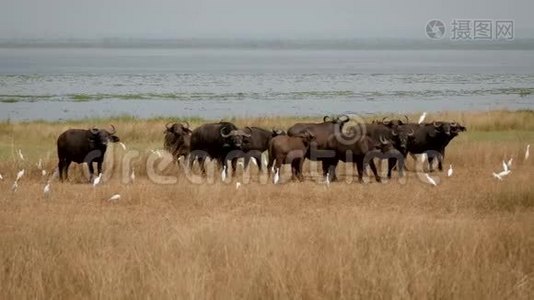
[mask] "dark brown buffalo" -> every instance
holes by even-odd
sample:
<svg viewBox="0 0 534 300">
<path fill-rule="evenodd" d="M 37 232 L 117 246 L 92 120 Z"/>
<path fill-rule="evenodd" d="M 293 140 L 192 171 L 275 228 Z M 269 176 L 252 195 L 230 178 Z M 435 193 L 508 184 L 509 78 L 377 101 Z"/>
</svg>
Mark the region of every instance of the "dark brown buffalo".
<svg viewBox="0 0 534 300">
<path fill-rule="evenodd" d="M 272 168 L 274 163 L 274 167 L 277 173 L 283 164 L 291 164 L 292 170 L 292 179 L 298 179 L 299 181 L 303 181 L 302 168 L 303 164 L 311 143 L 315 138 L 313 134 L 310 131 L 306 131 L 298 136 L 279 135 L 272 138 L 269 144 L 269 150 L 268 171 Z"/>
<path fill-rule="evenodd" d="M 377 182 L 382 181 L 377 171 L 373 158 L 394 158 L 399 160 L 399 164 L 403 164 L 403 155 L 393 147 L 391 141 L 380 135 L 377 141 L 366 135 L 361 135 L 354 131 L 349 129 L 349 132 L 338 135 L 331 135 L 328 140 L 328 148 L 335 153 L 335 157 L 325 162 L 335 169 L 339 161 L 350 162 L 355 163 L 357 169 L 359 182 L 363 181 L 363 173 L 367 165 L 369 165 L 374 175 Z M 402 168 L 399 168 L 400 176 L 403 176 Z"/>
<path fill-rule="evenodd" d="M 190 146 L 189 165 L 191 166 L 193 161 L 197 158 L 203 175 L 206 174 L 204 163 L 205 159 L 209 157 L 216 160 L 221 167 L 226 164 L 227 160 L 230 159 L 229 155 L 232 151 L 241 150 L 244 137 L 249 137 L 250 135 L 239 129 L 232 123 L 228 122 L 220 122 L 216 123 L 212 123 L 204 124 L 194 129 L 191 135 Z"/>
<path fill-rule="evenodd" d="M 116 143 L 120 141 L 118 137 L 114 135 L 116 131 L 113 125 L 111 125 L 111 131 L 96 128 L 88 129 L 70 129 L 62 133 L 57 140 L 57 149 L 59 162 L 58 167 L 60 180 L 68 179 L 68 169 L 71 162 L 80 163 L 87 163 L 91 177 L 95 176 L 93 162 L 97 163 L 98 174 L 102 174 L 102 165 L 108 142 Z"/>
<path fill-rule="evenodd" d="M 263 167 L 262 164 L 262 153 L 268 150 L 269 144 L 272 138 L 279 135 L 286 135 L 285 131 L 281 130 L 267 130 L 262 128 L 256 127 L 246 127 L 242 130 L 250 136 L 243 137 L 242 152 L 235 153 L 235 157 L 232 161 L 232 167 L 234 172 L 236 171 L 237 158 L 244 157 L 244 168 L 247 169 L 251 159 L 254 158 L 257 163 L 258 163 L 258 167 L 261 171 Z"/>
<path fill-rule="evenodd" d="M 306 131 L 312 133 L 315 138 L 310 147 L 310 151 L 308 151 L 307 158 L 311 160 L 320 161 L 322 162 L 323 177 L 327 174 L 331 174 L 332 180 L 336 180 L 335 169 L 329 170 L 327 164 L 323 163 L 332 157 L 332 152 L 328 151 L 327 142 L 329 137 L 333 134 L 338 134 L 342 132 L 344 126 L 350 119 L 347 115 L 342 115 L 333 118 L 328 116 L 325 116 L 322 123 L 297 123 L 288 129 L 288 136 L 297 136 L 302 134 Z"/>
<path fill-rule="evenodd" d="M 165 135 L 164 140 L 164 149 L 170 153 L 176 162 L 182 156 L 186 157 L 190 151 L 190 143 L 192 131 L 189 128 L 189 122 L 183 123 L 166 123 L 166 128 L 164 132 Z"/>
</svg>

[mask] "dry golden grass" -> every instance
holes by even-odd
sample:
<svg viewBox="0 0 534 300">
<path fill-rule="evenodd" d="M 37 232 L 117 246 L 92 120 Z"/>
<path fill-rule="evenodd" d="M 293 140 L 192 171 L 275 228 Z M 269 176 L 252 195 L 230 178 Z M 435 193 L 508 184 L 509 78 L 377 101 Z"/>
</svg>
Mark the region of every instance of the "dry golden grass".
<svg viewBox="0 0 534 300">
<path fill-rule="evenodd" d="M 125 144 L 141 154 L 131 163 L 136 166 L 137 179 L 134 184 L 121 184 L 121 166 L 108 164 L 107 181 L 95 190 L 85 182 L 79 167 L 71 167 L 71 182 L 62 184 L 53 181 L 50 197 L 43 197 L 44 180 L 34 165 L 40 157 L 49 171 L 55 167 L 55 139 L 64 129 L 109 123 L 109 120 L 86 121 L 75 124 L 51 123 L 0 123 L 0 172 L 5 178 L 0 184 L 0 299 L 51 298 L 151 298 L 155 299 L 178 298 L 314 298 L 455 298 L 532 299 L 534 295 L 534 161 L 523 161 L 525 144 L 534 144 L 534 112 L 491 112 L 486 113 L 445 113 L 435 119 L 455 119 L 468 125 L 468 131 L 453 141 L 447 150 L 446 162 L 454 164 L 455 174 L 449 179 L 442 173 L 435 174 L 442 182 L 435 188 L 418 180 L 416 173 L 410 172 L 404 184 L 395 179 L 385 184 L 332 183 L 328 188 L 311 175 L 308 163 L 305 183 L 263 184 L 258 181 L 256 167 L 251 168 L 251 182 L 236 190 L 235 182 L 242 179 L 241 171 L 228 185 L 217 179 L 211 184 L 192 184 L 181 174 L 175 184 L 156 184 L 146 176 L 145 169 L 149 149 L 162 148 L 162 130 L 165 120 L 137 121 L 125 118 L 112 120 Z M 285 128 L 298 120 L 294 118 L 264 118 L 234 121 L 238 124 Z M 501 169 L 501 160 L 513 155 L 514 171 L 502 182 L 496 181 L 490 173 Z M 16 193 L 10 192 L 14 177 L 21 167 L 27 171 Z M 126 153 L 116 146 L 108 155 L 108 160 L 121 161 Z M 350 180 L 350 166 L 340 165 L 341 181 Z M 105 200 L 119 192 L 123 198 L 115 204 Z M 21 162 L 14 153 L 21 148 L 27 159 Z M 168 167 L 163 174 L 177 175 L 176 167 Z"/>
</svg>

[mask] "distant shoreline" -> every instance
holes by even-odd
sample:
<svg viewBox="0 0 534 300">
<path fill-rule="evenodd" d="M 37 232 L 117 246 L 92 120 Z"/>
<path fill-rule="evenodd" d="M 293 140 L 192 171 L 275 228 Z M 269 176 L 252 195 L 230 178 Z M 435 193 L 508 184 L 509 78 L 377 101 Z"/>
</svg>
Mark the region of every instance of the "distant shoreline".
<svg viewBox="0 0 534 300">
<path fill-rule="evenodd" d="M 304 39 L 300 40 L 294 39 L 118 39 L 60 39 L 56 40 L 24 39 L 0 39 L 0 48 L 172 48 L 219 48 L 252 49 L 294 49 L 329 50 L 333 49 L 344 50 L 435 50 L 534 50 L 534 38 L 524 39 L 517 39 L 510 41 L 499 40 L 489 41 L 453 41 L 446 39 L 441 40 L 417 39 Z"/>
</svg>

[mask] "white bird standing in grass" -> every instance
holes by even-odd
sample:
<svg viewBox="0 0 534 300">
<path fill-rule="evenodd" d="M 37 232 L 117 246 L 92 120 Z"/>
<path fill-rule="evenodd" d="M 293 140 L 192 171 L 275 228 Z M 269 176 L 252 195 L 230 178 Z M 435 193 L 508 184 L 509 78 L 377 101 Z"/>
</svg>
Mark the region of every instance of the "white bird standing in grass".
<svg viewBox="0 0 534 300">
<path fill-rule="evenodd" d="M 427 173 L 425 173 L 425 177 L 428 182 L 429 183 L 434 186 L 437 186 L 437 184 L 435 180 Z"/>
<path fill-rule="evenodd" d="M 101 172 L 99 175 L 99 176 L 94 179 L 93 183 L 93 187 L 95 187 L 101 182 L 102 174 Z"/>
<path fill-rule="evenodd" d="M 18 181 L 24 176 L 25 170 L 23 169 L 21 170 L 17 173 L 16 180 L 17 181 Z"/>
<path fill-rule="evenodd" d="M 226 180 L 226 165 L 224 165 L 221 173 L 221 178 L 224 183 Z"/>
<path fill-rule="evenodd" d="M 425 120 L 427 113 L 425 112 L 423 112 L 418 121 L 418 124 L 424 123 L 422 122 Z"/>
<path fill-rule="evenodd" d="M 130 175 L 130 182 L 132 183 L 134 182 L 136 177 L 135 175 L 135 171 L 133 167 L 132 166 L 132 171 Z"/>
<path fill-rule="evenodd" d="M 15 181 L 12 186 L 11 190 L 14 192 L 16 192 L 18 188 L 18 184 L 17 181 Z"/>
<path fill-rule="evenodd" d="M 1 173 L 0 175 L 0 180 L 3 180 L 4 179 Z"/>
<path fill-rule="evenodd" d="M 235 187 L 236 190 L 240 188 L 241 187 L 241 183 L 240 182 L 236 182 Z"/>
<path fill-rule="evenodd" d="M 120 201 L 121 195 L 119 194 L 115 194 L 111 196 L 108 200 L 110 202 L 117 202 L 119 199 Z"/>
<path fill-rule="evenodd" d="M 451 163 L 447 172 L 447 176 L 450 177 L 453 175 L 453 170 L 452 165 Z"/>
<path fill-rule="evenodd" d="M 330 175 L 329 170 L 326 175 L 325 183 L 328 188 L 330 184 Z"/>
<path fill-rule="evenodd" d="M 22 153 L 21 149 L 18 149 L 18 154 L 20 159 L 23 160 L 24 160 L 24 155 Z"/>
<path fill-rule="evenodd" d="M 509 168 L 506 162 L 503 160 L 502 163 L 503 168 L 503 172 L 505 172 L 509 170 Z"/>
<path fill-rule="evenodd" d="M 47 171 L 43 169 L 41 172 L 41 173 L 43 177 L 47 175 Z"/>
<path fill-rule="evenodd" d="M 528 143 L 526 150 L 524 158 L 526 160 L 528 160 L 529 156 L 530 143 L 529 145 Z"/>
<path fill-rule="evenodd" d="M 507 164 L 507 169 L 510 170 L 512 169 L 512 166 L 513 158 L 511 158 L 507 161 L 506 166 Z"/>
<path fill-rule="evenodd" d="M 43 191 L 43 192 L 45 196 L 49 195 L 50 191 L 50 182 L 47 182 L 47 183 L 44 188 Z"/>
<path fill-rule="evenodd" d="M 119 145 L 124 149 L 122 150 L 127 150 L 127 148 L 125 144 L 121 142 L 119 142 Z"/>
<path fill-rule="evenodd" d="M 274 184 L 278 184 L 280 177 L 279 172 L 280 170 L 281 169 L 277 168 L 273 178 L 273 182 Z"/>
<path fill-rule="evenodd" d="M 40 158 L 37 164 L 37 168 L 40 170 L 42 170 L 42 159 Z"/>
</svg>

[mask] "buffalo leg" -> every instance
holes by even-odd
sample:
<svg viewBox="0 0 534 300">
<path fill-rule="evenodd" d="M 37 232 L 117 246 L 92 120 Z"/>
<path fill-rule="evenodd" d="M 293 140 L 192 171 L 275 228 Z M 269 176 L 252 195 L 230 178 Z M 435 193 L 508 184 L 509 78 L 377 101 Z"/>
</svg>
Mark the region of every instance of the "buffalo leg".
<svg viewBox="0 0 534 300">
<path fill-rule="evenodd" d="M 375 161 L 371 159 L 369 162 L 369 165 L 375 177 L 375 179 L 377 182 L 381 182 L 381 178 L 379 174 L 378 173 L 376 166 L 374 162 Z M 388 167 L 389 169 L 389 166 Z"/>
<path fill-rule="evenodd" d="M 71 161 L 64 159 L 63 159 L 59 161 L 58 165 L 58 169 L 59 173 L 60 181 L 68 180 L 68 169 L 71 163 Z"/>
<path fill-rule="evenodd" d="M 257 163 L 259 171 L 261 172 L 262 170 L 262 153 L 258 151 L 254 153 L 253 156 Z"/>
<path fill-rule="evenodd" d="M 355 162 L 357 171 L 358 179 L 358 180 L 361 184 L 363 182 L 363 178 L 364 166 L 363 158 L 357 158 Z"/>
<path fill-rule="evenodd" d="M 103 161 L 102 159 L 97 161 L 97 165 L 98 175 L 102 174 L 102 169 Z"/>
<path fill-rule="evenodd" d="M 337 181 L 336 169 L 337 167 L 338 161 L 336 160 L 332 160 L 328 159 L 330 160 L 322 160 L 323 179 L 324 177 L 325 179 L 328 175 L 330 181 Z"/>
<path fill-rule="evenodd" d="M 232 174 L 235 174 L 236 173 L 237 165 L 238 158 L 236 157 L 232 159 L 231 162 Z"/>
<path fill-rule="evenodd" d="M 291 162 L 292 180 L 294 180 L 298 179 L 298 167 L 299 163 L 298 158 L 294 158 Z"/>
<path fill-rule="evenodd" d="M 94 168 L 93 163 L 94 162 L 91 161 L 87 162 L 88 168 L 90 175 L 90 180 L 89 178 L 90 182 L 93 178 L 94 176 Z"/>
<path fill-rule="evenodd" d="M 392 175 L 392 171 L 396 164 L 397 160 L 396 158 L 388 158 L 388 165 L 387 178 L 390 179 L 391 179 Z"/>
</svg>

